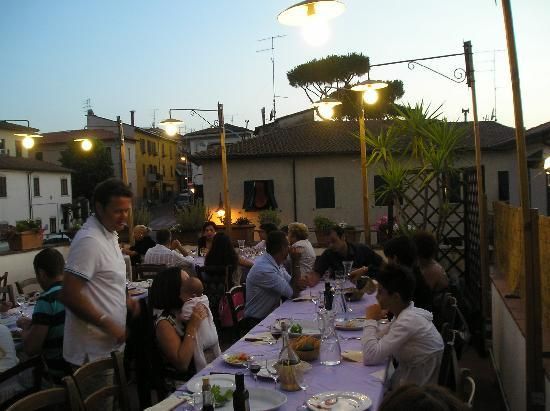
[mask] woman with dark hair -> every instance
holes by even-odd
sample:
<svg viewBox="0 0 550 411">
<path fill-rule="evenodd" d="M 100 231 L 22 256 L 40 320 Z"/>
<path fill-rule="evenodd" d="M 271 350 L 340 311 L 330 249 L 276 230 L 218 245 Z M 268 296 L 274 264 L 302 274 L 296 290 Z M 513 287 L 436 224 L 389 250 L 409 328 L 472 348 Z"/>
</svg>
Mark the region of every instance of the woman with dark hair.
<svg viewBox="0 0 550 411">
<path fill-rule="evenodd" d="M 211 248 L 205 259 L 205 266 L 232 266 L 232 271 L 229 278 L 234 278 L 233 275 L 236 270 L 241 266 L 248 267 L 252 267 L 253 262 L 237 254 L 229 237 L 223 233 L 217 233 L 213 238 Z"/>
<path fill-rule="evenodd" d="M 433 310 L 433 295 L 432 291 L 426 282 L 419 269 L 417 263 L 417 251 L 414 243 L 408 236 L 399 236 L 388 240 L 384 245 L 384 253 L 387 258 L 388 262 L 392 262 L 406 267 L 411 270 L 414 276 L 416 284 L 413 299 L 415 306 L 431 311 Z"/>
<path fill-rule="evenodd" d="M 199 255 L 207 255 L 210 250 L 212 246 L 213 239 L 216 233 L 216 224 L 211 221 L 207 221 L 203 224 L 202 231 L 202 236 L 199 238 L 197 246 Z"/>
<path fill-rule="evenodd" d="M 170 388 L 175 388 L 195 374 L 196 371 L 192 360 L 196 342 L 196 333 L 201 323 L 208 315 L 206 307 L 200 303 L 196 305 L 188 322 L 184 324 L 180 319 L 180 312 L 183 305 L 184 290 L 181 284 L 190 277 L 186 272 L 177 267 L 171 267 L 161 272 L 155 277 L 149 293 L 149 301 L 153 308 L 153 318 L 156 340 L 164 363 L 165 379 Z"/>
<path fill-rule="evenodd" d="M 441 292 L 448 288 L 449 282 L 446 272 L 440 264 L 435 261 L 437 250 L 437 242 L 433 234 L 426 231 L 418 231 L 413 234 L 413 240 L 416 246 L 418 254 L 418 266 L 427 284 L 433 292 Z"/>
</svg>

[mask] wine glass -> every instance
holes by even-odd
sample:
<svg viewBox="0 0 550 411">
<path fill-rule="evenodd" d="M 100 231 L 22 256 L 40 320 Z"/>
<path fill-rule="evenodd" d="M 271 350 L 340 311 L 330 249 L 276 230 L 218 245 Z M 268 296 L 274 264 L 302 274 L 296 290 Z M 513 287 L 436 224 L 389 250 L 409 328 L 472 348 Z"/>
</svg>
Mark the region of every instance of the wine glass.
<svg viewBox="0 0 550 411">
<path fill-rule="evenodd" d="M 261 365 L 253 356 L 249 356 L 248 360 L 247 361 L 247 367 L 251 373 L 252 373 L 254 378 L 255 384 L 257 387 L 257 375 L 261 368 Z"/>
<path fill-rule="evenodd" d="M 275 341 L 275 345 L 276 345 L 282 334 L 280 326 L 276 323 L 274 323 L 269 326 L 270 332 Z"/>
<path fill-rule="evenodd" d="M 351 273 L 353 265 L 353 261 L 351 260 L 347 260 L 349 261 L 344 261 L 342 262 L 344 271 L 344 278 L 350 280 L 351 280 Z"/>
<path fill-rule="evenodd" d="M 344 276 L 344 271 L 342 270 L 336 270 L 334 271 L 335 277 L 335 281 L 336 289 L 341 289 L 343 285 L 345 277 Z"/>
<path fill-rule="evenodd" d="M 304 407 L 305 403 L 306 405 L 307 397 L 307 391 L 309 387 L 309 380 L 304 369 L 296 369 L 295 367 L 295 380 L 298 385 L 303 392 L 303 404 L 298 407 L 297 410 L 300 410 L 307 409 L 307 405 L 305 409 Z"/>
<path fill-rule="evenodd" d="M 275 388 L 276 388 L 279 376 L 278 375 L 278 371 L 275 367 L 275 362 L 272 360 L 266 360 L 266 369 L 269 374 L 274 381 Z"/>
<path fill-rule="evenodd" d="M 24 317 L 24 311 L 27 305 L 27 297 L 23 294 L 18 294 L 16 300 L 17 303 L 19 307 L 19 311 L 22 317 L 23 315 Z"/>
</svg>

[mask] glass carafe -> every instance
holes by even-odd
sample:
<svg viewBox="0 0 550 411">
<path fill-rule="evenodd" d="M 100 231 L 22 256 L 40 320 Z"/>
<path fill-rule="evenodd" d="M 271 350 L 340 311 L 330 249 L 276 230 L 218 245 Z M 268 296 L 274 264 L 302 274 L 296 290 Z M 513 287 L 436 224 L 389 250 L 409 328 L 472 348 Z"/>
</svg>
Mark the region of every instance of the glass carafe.
<svg viewBox="0 0 550 411">
<path fill-rule="evenodd" d="M 333 311 L 335 320 L 337 322 L 341 322 L 347 320 L 348 317 L 347 312 L 347 304 L 345 298 L 345 294 L 344 290 L 340 289 L 336 289 L 334 293 Z"/>
<path fill-rule="evenodd" d="M 335 327 L 335 313 L 331 310 L 325 310 L 322 312 L 323 320 L 323 333 L 321 338 L 320 353 L 320 363 L 329 366 L 339 365 L 341 361 L 341 350 L 338 336 Z"/>
</svg>

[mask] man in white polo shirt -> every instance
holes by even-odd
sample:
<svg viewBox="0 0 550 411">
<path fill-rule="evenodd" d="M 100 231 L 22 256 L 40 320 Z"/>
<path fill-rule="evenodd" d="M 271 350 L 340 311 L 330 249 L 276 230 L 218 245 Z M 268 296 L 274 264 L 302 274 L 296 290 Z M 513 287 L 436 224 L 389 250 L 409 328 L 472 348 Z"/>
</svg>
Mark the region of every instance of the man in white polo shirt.
<svg viewBox="0 0 550 411">
<path fill-rule="evenodd" d="M 171 241 L 171 232 L 167 229 L 161 229 L 157 231 L 156 236 L 157 245 L 147 250 L 144 259 L 144 264 L 164 264 L 168 267 L 181 267 L 187 272 L 193 274 L 194 272 L 194 258 L 188 255 L 188 254 L 178 240 Z"/>
<path fill-rule="evenodd" d="M 125 226 L 132 201 L 132 192 L 122 181 L 115 179 L 108 179 L 97 185 L 94 191 L 93 200 L 95 214 L 89 217 L 84 225 L 77 233 L 71 244 L 65 267 L 64 284 L 60 297 L 66 307 L 63 353 L 65 360 L 77 367 L 100 358 L 108 358 L 112 351 L 123 349 L 126 336 L 126 310 L 135 311 L 137 304 L 127 296 L 125 283 L 126 279 L 126 269 L 124 259 L 118 244 L 118 231 L 122 230 Z"/>
</svg>

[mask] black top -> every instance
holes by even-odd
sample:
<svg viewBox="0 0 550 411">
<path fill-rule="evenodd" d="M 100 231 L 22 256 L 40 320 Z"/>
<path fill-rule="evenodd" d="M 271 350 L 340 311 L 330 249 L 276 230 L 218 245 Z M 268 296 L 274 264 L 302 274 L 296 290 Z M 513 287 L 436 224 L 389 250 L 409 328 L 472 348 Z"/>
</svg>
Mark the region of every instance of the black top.
<svg viewBox="0 0 550 411">
<path fill-rule="evenodd" d="M 152 238 L 148 236 L 144 236 L 141 240 L 136 241 L 134 245 L 130 249 L 130 250 L 139 252 L 137 256 L 131 256 L 131 260 L 133 265 L 141 263 L 143 257 L 146 253 L 149 248 L 156 246 L 156 242 Z"/>
<path fill-rule="evenodd" d="M 327 248 L 316 260 L 312 271 L 314 271 L 322 276 L 327 270 L 343 270 L 343 261 L 353 261 L 353 268 L 359 268 L 364 266 L 372 268 L 377 268 L 382 264 L 383 259 L 369 247 L 363 244 L 356 244 L 347 242 L 347 254 L 344 258 L 338 253 Z"/>
<path fill-rule="evenodd" d="M 433 313 L 433 294 L 431 290 L 425 280 L 418 266 L 414 266 L 412 269 L 415 279 L 415 289 L 413 299 L 415 307 L 423 308 Z"/>
</svg>

